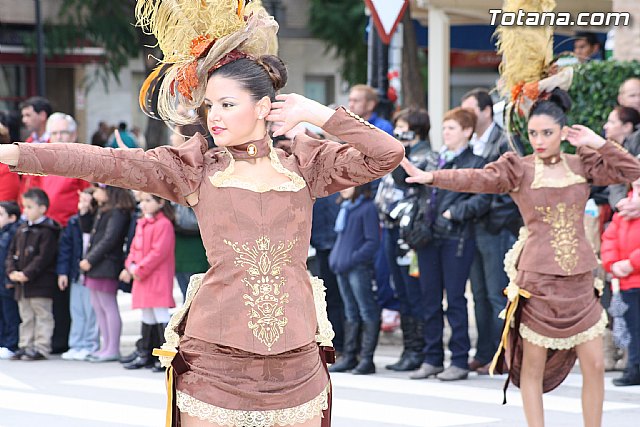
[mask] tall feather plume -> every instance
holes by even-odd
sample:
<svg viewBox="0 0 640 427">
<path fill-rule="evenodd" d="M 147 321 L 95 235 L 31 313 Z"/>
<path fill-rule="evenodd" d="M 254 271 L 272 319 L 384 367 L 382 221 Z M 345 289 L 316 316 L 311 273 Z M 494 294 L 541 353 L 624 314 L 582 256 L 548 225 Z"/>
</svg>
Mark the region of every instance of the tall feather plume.
<svg viewBox="0 0 640 427">
<path fill-rule="evenodd" d="M 501 94 L 510 98 L 511 91 L 516 85 L 541 79 L 545 70 L 551 62 L 553 57 L 553 29 L 548 26 L 535 26 L 515 25 L 507 27 L 500 26 L 496 29 L 498 53 L 502 55 L 502 59 L 499 69 L 502 81 Z M 555 0 L 505 0 L 503 4 L 503 11 L 517 13 L 519 9 L 529 12 L 536 12 L 540 13 L 553 11 L 556 5 Z"/>
<path fill-rule="evenodd" d="M 242 15 L 238 13 L 239 0 L 138 0 L 136 5 L 135 12 L 139 25 L 156 36 L 160 48 L 164 54 L 162 62 L 177 63 L 187 62 L 192 59 L 189 53 L 192 39 L 206 34 L 214 40 L 239 30 L 244 27 L 245 23 Z"/>
</svg>

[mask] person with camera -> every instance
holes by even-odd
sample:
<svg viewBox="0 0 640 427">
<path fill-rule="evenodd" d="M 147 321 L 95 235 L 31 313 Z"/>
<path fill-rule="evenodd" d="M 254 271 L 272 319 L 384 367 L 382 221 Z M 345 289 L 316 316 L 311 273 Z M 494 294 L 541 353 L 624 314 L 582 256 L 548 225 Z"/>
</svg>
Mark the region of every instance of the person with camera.
<svg viewBox="0 0 640 427">
<path fill-rule="evenodd" d="M 431 239 L 425 239 L 417 251 L 424 311 L 424 357 L 420 369 L 410 375 L 410 379 L 421 379 L 435 376 L 442 381 L 465 380 L 469 374 L 468 357 L 470 346 L 468 327 L 467 301 L 464 293 L 476 247 L 474 235 L 474 221 L 488 212 L 491 199 L 489 195 L 442 190 L 427 186 L 422 221 L 430 224 Z M 483 167 L 486 160 L 473 154 L 469 143 L 476 124 L 476 116 L 472 111 L 458 107 L 445 113 L 442 129 L 444 146 L 438 157 L 437 169 L 462 169 Z M 445 291 L 447 300 L 446 316 L 453 332 L 448 345 L 452 354 L 450 366 L 445 370 L 443 337 L 445 312 L 442 304 Z"/>
<path fill-rule="evenodd" d="M 394 179 L 397 171 L 403 171 L 402 167 L 390 174 L 384 177 L 379 186 L 375 200 L 383 229 L 383 248 L 386 260 L 389 265 L 395 293 L 399 302 L 400 319 L 403 341 L 403 350 L 400 358 L 397 362 L 387 365 L 385 368 L 396 371 L 411 371 L 419 368 L 422 363 L 424 342 L 423 335 L 423 317 L 422 296 L 418 279 L 409 275 L 409 265 L 413 253 L 408 243 L 402 240 L 400 224 L 405 210 L 423 200 L 424 186 L 404 183 L 404 176 L 398 180 Z M 430 149 L 428 134 L 430 127 L 429 115 L 425 109 L 408 108 L 397 112 L 394 118 L 394 135 L 404 144 L 407 157 L 415 164 L 424 168 L 428 157 L 433 158 L 434 154 Z M 437 155 L 434 163 L 437 165 Z"/>
</svg>

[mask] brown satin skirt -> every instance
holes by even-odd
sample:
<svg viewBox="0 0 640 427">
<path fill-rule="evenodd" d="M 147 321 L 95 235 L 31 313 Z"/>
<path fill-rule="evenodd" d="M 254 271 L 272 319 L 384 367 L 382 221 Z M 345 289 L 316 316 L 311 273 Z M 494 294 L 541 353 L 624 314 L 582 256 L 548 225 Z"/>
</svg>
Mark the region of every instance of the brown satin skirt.
<svg viewBox="0 0 640 427">
<path fill-rule="evenodd" d="M 225 413 L 225 411 L 249 411 L 253 412 L 268 411 L 272 417 L 276 412 L 276 420 L 294 416 L 301 422 L 305 414 L 311 418 L 311 414 L 319 415 L 325 407 L 319 408 L 320 396 L 328 390 L 329 379 L 327 371 L 320 357 L 317 343 L 311 343 L 300 348 L 279 354 L 266 356 L 250 353 L 234 348 L 206 342 L 184 335 L 180 342 L 180 352 L 189 366 L 189 371 L 177 376 L 176 385 L 178 396 L 178 407 L 182 412 L 205 419 L 208 413 Z M 295 415 L 278 413 L 278 411 L 297 407 Z"/>
<path fill-rule="evenodd" d="M 509 335 L 509 347 L 505 355 L 511 381 L 519 388 L 522 359 L 523 339 L 548 349 L 543 384 L 543 391 L 548 392 L 559 386 L 567 376 L 575 364 L 577 357 L 575 346 L 602 335 L 606 324 L 606 316 L 594 289 L 594 279 L 591 272 L 570 276 L 556 276 L 530 272 L 520 271 L 516 279 L 518 286 L 530 292 L 531 299 L 522 298 L 516 316 L 516 330 L 511 329 Z"/>
</svg>

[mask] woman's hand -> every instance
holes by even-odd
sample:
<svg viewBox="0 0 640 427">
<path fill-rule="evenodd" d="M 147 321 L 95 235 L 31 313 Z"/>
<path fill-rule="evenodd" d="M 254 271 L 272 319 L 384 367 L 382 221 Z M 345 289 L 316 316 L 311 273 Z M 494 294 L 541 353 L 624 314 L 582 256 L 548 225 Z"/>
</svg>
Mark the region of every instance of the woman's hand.
<svg viewBox="0 0 640 427">
<path fill-rule="evenodd" d="M 283 135 L 299 123 L 304 122 L 308 122 L 321 128 L 334 113 L 334 110 L 298 94 L 281 94 L 276 96 L 276 101 L 272 103 L 271 110 L 266 119 L 268 121 L 281 122 L 282 126 L 273 133 L 273 137 Z"/>
<path fill-rule="evenodd" d="M 409 177 L 404 180 L 408 183 L 433 184 L 433 174 L 430 172 L 423 171 L 418 168 L 414 165 L 405 157 L 400 164 L 409 176 Z"/>
<path fill-rule="evenodd" d="M 132 279 L 132 277 L 128 270 L 127 269 L 123 269 L 120 273 L 119 276 L 119 280 L 125 283 L 130 283 Z"/>
<path fill-rule="evenodd" d="M 92 266 L 91 266 L 90 262 L 86 259 L 80 260 L 79 267 L 81 270 L 86 272 L 90 270 Z"/>
<path fill-rule="evenodd" d="M 19 148 L 12 144 L 2 144 L 0 147 L 0 163 L 6 164 L 10 166 L 16 166 L 18 162 L 19 158 Z"/>
<path fill-rule="evenodd" d="M 574 125 L 570 127 L 566 126 L 564 129 L 566 133 L 566 138 L 574 147 L 586 146 L 593 149 L 599 149 L 605 144 L 606 140 L 589 128 L 582 125 Z"/>
</svg>

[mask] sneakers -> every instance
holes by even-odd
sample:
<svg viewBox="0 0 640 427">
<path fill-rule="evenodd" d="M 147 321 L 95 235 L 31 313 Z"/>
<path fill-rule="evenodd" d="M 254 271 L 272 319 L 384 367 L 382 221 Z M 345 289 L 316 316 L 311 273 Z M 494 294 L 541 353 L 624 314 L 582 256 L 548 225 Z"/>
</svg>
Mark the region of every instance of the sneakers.
<svg viewBox="0 0 640 427">
<path fill-rule="evenodd" d="M 77 349 L 71 348 L 71 349 L 63 353 L 62 352 L 61 358 L 64 360 L 82 361 L 87 360 L 87 358 L 90 354 L 89 350 L 83 349 Z"/>
<path fill-rule="evenodd" d="M 447 369 L 440 373 L 436 376 L 439 380 L 444 381 L 451 381 L 467 379 L 469 373 L 469 369 L 465 369 L 457 366 L 451 365 Z"/>
<path fill-rule="evenodd" d="M 382 309 L 381 320 L 381 331 L 386 332 L 392 332 L 396 330 L 400 327 L 400 314 L 398 311 L 386 309 Z"/>
<path fill-rule="evenodd" d="M 0 359 L 3 360 L 7 360 L 11 359 L 14 355 L 15 353 L 9 349 L 5 347 L 0 347 Z"/>
</svg>

